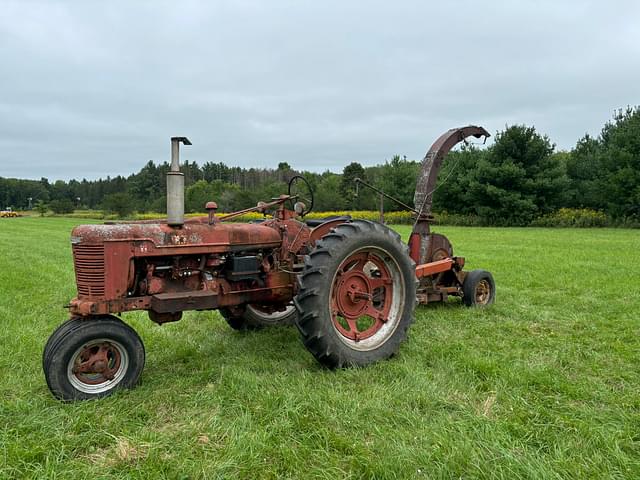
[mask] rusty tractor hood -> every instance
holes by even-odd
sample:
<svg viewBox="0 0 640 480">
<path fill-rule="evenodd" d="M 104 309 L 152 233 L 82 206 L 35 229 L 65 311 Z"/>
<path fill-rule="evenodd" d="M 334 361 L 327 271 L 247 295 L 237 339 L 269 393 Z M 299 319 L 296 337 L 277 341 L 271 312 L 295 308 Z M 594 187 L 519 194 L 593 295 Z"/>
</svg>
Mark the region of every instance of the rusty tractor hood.
<svg viewBox="0 0 640 480">
<path fill-rule="evenodd" d="M 174 247 L 208 247 L 218 251 L 223 251 L 275 247 L 281 245 L 281 238 L 279 232 L 274 228 L 257 224 L 241 224 L 217 223 L 210 225 L 206 223 L 186 223 L 180 228 L 175 228 L 163 223 L 148 223 L 131 223 L 92 225 L 81 225 L 74 228 L 71 234 L 71 243 L 95 245 L 113 242 L 131 242 L 135 244 L 152 243 L 155 248 Z"/>
</svg>

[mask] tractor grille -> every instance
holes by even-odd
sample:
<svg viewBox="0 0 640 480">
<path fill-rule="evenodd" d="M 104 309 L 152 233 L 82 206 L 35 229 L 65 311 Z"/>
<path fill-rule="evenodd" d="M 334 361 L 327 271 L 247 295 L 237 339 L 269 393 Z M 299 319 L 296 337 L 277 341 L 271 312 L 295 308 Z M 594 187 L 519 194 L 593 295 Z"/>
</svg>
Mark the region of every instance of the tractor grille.
<svg viewBox="0 0 640 480">
<path fill-rule="evenodd" d="M 76 279 L 78 293 L 80 296 L 97 297 L 103 297 L 105 292 L 104 281 L 104 275 L 105 271 L 104 264 L 104 246 L 100 245 L 73 245 L 73 251 Z"/>
</svg>

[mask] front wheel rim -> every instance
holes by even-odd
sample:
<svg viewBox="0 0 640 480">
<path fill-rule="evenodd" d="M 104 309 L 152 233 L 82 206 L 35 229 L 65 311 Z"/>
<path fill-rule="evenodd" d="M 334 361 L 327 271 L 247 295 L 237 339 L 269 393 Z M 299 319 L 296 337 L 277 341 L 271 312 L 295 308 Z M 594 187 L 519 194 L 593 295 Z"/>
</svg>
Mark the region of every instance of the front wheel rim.
<svg viewBox="0 0 640 480">
<path fill-rule="evenodd" d="M 405 285 L 401 270 L 395 259 L 385 250 L 379 247 L 363 247 L 347 256 L 341 263 L 334 276 L 329 297 L 329 307 L 332 324 L 341 341 L 354 350 L 368 351 L 379 348 L 393 335 L 401 320 L 404 308 Z"/>
<path fill-rule="evenodd" d="M 121 383 L 125 376 L 129 365 L 129 355 L 121 343 L 111 339 L 100 338 L 87 342 L 77 349 L 70 359 L 67 368 L 67 379 L 74 388 L 85 394 L 97 394 L 109 391 Z"/>
</svg>

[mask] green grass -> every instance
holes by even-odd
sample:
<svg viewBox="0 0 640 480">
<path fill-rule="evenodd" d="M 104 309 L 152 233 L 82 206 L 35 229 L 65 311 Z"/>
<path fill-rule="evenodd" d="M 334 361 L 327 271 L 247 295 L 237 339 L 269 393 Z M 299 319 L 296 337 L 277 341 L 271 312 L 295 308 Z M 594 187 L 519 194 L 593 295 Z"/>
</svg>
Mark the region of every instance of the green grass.
<svg viewBox="0 0 640 480">
<path fill-rule="evenodd" d="M 20 218 L 0 222 L 0 478 L 242 478 L 640 478 L 640 279 L 640 234 L 630 230 L 439 228 L 450 238 L 458 254 L 467 256 L 468 267 L 492 270 L 498 286 L 496 305 L 488 310 L 468 309 L 453 301 L 441 306 L 418 307 L 409 339 L 395 358 L 367 368 L 332 372 L 319 367 L 301 345 L 295 328 L 277 328 L 244 334 L 230 330 L 217 313 L 187 313 L 181 322 L 158 327 L 141 314 L 129 314 L 124 317 L 139 332 L 147 347 L 147 363 L 140 387 L 100 401 L 62 404 L 51 397 L 41 371 L 41 351 L 50 332 L 67 317 L 63 306 L 75 293 L 68 231 L 81 220 L 58 218 Z M 406 237 L 409 227 L 398 227 Z"/>
</svg>

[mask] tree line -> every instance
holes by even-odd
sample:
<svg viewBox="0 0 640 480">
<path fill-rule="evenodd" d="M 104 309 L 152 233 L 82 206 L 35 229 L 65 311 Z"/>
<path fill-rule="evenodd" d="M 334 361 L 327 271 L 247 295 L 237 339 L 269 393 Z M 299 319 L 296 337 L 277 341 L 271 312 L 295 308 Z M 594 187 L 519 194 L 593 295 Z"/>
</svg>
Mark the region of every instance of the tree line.
<svg viewBox="0 0 640 480">
<path fill-rule="evenodd" d="M 596 138 L 585 134 L 570 151 L 557 150 L 549 137 L 537 132 L 534 126 L 518 125 L 508 126 L 496 134 L 493 144 L 483 150 L 469 144 L 450 153 L 443 164 L 434 195 L 434 211 L 472 216 L 489 225 L 528 225 L 534 219 L 564 208 L 597 210 L 619 221 L 640 221 L 640 106 L 616 111 Z M 188 212 L 202 212 L 207 201 L 215 200 L 222 211 L 231 211 L 249 207 L 286 192 L 287 182 L 292 176 L 301 174 L 309 181 L 315 191 L 315 211 L 376 210 L 380 203 L 378 195 L 366 189 L 358 188 L 354 180 L 358 176 L 411 206 L 420 162 L 395 156 L 382 164 L 366 167 L 356 162 L 349 163 L 341 173 L 296 171 L 283 161 L 274 169 L 231 167 L 222 162 L 184 162 L 181 169 L 185 175 L 185 207 Z M 133 212 L 164 212 L 168 164 L 149 161 L 140 171 L 127 177 L 119 176 L 96 180 L 49 181 L 0 178 L 0 206 L 18 209 L 37 208 L 63 214 L 78 209 L 99 209 L 125 216 Z M 401 210 L 399 205 L 384 199 L 385 211 Z"/>
</svg>

